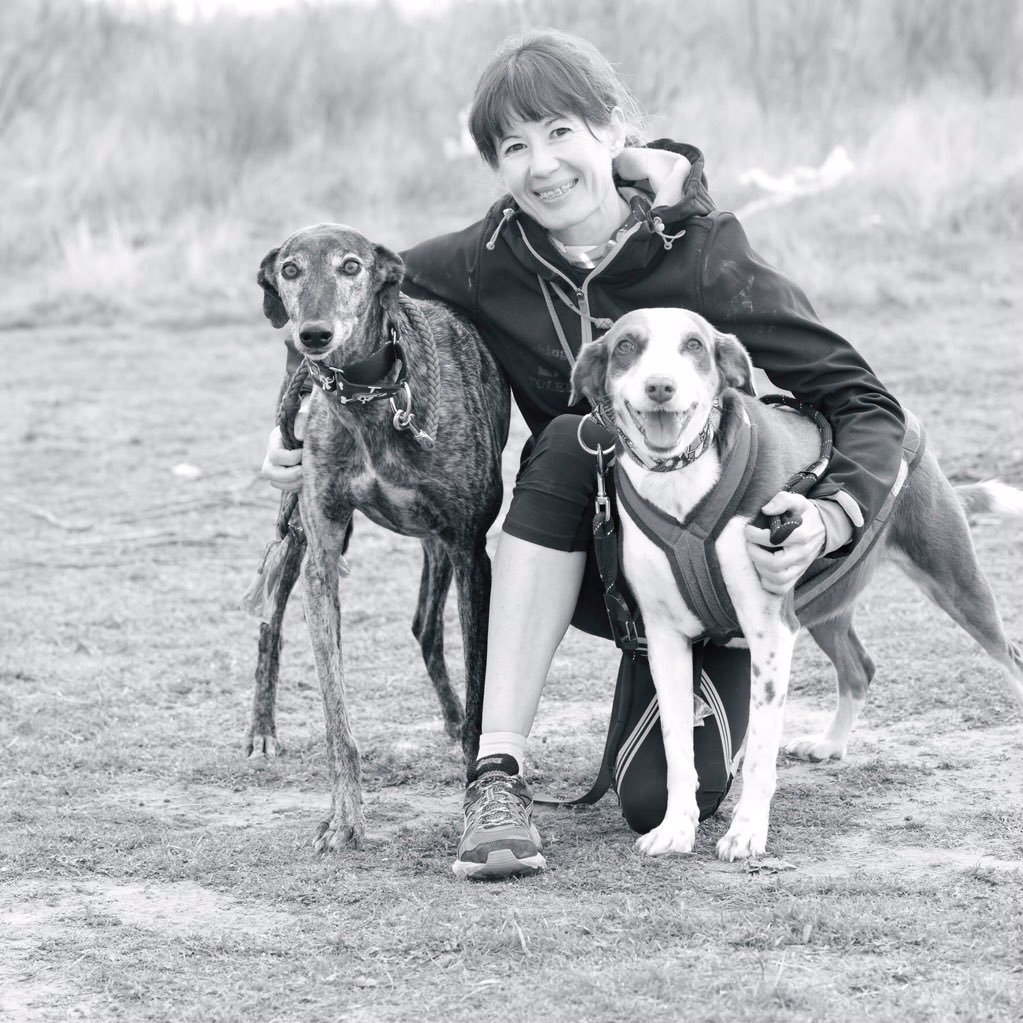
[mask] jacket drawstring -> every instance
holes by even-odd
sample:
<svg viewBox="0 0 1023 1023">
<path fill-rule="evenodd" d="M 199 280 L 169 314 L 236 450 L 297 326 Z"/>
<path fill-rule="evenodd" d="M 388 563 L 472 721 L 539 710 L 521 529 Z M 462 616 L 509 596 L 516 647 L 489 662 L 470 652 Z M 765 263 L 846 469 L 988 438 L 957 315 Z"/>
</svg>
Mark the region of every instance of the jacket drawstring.
<svg viewBox="0 0 1023 1023">
<path fill-rule="evenodd" d="M 673 235 L 666 234 L 663 220 L 659 217 L 652 214 L 650 204 L 638 195 L 634 195 L 629 202 L 630 210 L 637 223 L 645 224 L 650 232 L 659 236 L 666 251 L 670 250 L 675 242 L 685 235 L 685 229 Z"/>
<path fill-rule="evenodd" d="M 516 212 L 514 208 L 509 207 L 502 210 L 502 216 L 496 228 L 490 238 L 485 244 L 485 248 L 490 251 L 494 250 L 499 235 L 504 226 L 514 217 Z"/>
</svg>

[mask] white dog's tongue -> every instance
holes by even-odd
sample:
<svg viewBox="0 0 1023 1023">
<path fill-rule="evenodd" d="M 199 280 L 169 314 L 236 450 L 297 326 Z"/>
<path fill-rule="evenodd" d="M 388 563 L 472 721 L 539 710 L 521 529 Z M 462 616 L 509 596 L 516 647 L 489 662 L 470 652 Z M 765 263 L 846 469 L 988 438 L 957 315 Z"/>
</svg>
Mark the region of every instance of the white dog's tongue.
<svg viewBox="0 0 1023 1023">
<path fill-rule="evenodd" d="M 647 443 L 652 448 L 660 450 L 667 450 L 675 446 L 681 433 L 685 420 L 681 414 L 673 412 L 645 412 L 643 416 L 643 428 Z"/>
</svg>

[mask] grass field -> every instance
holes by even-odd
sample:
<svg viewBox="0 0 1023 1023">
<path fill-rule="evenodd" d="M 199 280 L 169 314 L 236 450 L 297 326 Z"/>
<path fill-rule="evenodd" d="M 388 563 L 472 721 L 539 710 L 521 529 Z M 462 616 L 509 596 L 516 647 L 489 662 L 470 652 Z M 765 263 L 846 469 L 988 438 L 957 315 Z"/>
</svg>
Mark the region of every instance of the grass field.
<svg viewBox="0 0 1023 1023">
<path fill-rule="evenodd" d="M 1012 1020 L 1023 1008 L 1023 778 L 1018 768 L 1023 723 L 994 666 L 893 570 L 882 574 L 858 619 L 881 670 L 847 762 L 818 766 L 782 761 L 768 857 L 760 868 L 713 859 L 726 817 L 705 824 L 693 856 L 657 861 L 640 858 L 610 796 L 592 810 L 539 813 L 550 870 L 537 880 L 488 886 L 458 884 L 449 870 L 459 824 L 461 762 L 446 738 L 409 628 L 418 574 L 418 545 L 359 522 L 343 599 L 348 680 L 365 769 L 370 838 L 366 850 L 324 859 L 311 854 L 311 836 L 328 800 L 320 700 L 297 598 L 289 612 L 281 700 L 282 760 L 257 771 L 242 756 L 257 627 L 236 609 L 275 518 L 275 496 L 255 477 L 281 362 L 252 284 L 250 313 L 233 318 L 157 309 L 133 322 L 95 314 L 92 323 L 9 322 L 3 333 L 3 604 L 0 721 L 0 1016 L 12 1019 L 278 1020 L 518 1018 L 744 1020 Z M 926 423 L 947 473 L 960 481 L 995 473 L 1021 485 L 1018 318 L 1023 298 L 1018 250 L 966 245 L 938 274 L 924 253 L 899 257 L 905 297 L 825 310 Z M 599 756 L 614 660 L 611 650 L 573 635 L 557 657 L 532 743 L 532 781 L 566 794 L 583 788 Z M 1023 633 L 1018 585 L 1023 559 L 1021 523 L 979 520 L 974 537 L 1013 634 Z M 786 734 L 823 720 L 831 700 L 830 669 L 808 641 L 799 652 Z M 458 663 L 457 626 L 449 608 L 452 664 Z M 872 262 L 871 279 L 887 280 L 896 268 Z M 181 464 L 198 468 L 198 478 L 174 474 Z"/>
<path fill-rule="evenodd" d="M 642 859 L 610 795 L 593 809 L 538 812 L 549 871 L 531 880 L 493 885 L 459 884 L 449 870 L 460 828 L 463 764 L 447 739 L 410 627 L 418 583 L 419 546 L 358 520 L 342 597 L 348 688 L 364 764 L 369 839 L 365 850 L 320 859 L 311 842 L 328 802 L 322 707 L 297 595 L 288 613 L 278 724 L 287 755 L 261 767 L 243 757 L 258 627 L 237 608 L 274 526 L 277 497 L 258 477 L 284 353 L 261 313 L 255 267 L 285 232 L 319 218 L 346 220 L 396 248 L 478 216 L 496 186 L 471 159 L 441 157 L 482 55 L 505 31 L 548 23 L 585 33 L 627 68 L 659 131 L 705 147 L 713 195 L 728 209 L 758 198 L 740 175 L 755 164 L 779 174 L 847 145 L 856 171 L 837 189 L 750 217 L 752 243 L 806 287 L 823 319 L 855 342 L 895 394 L 923 420 L 945 470 L 955 482 L 996 476 L 1023 488 L 1020 316 L 1023 309 L 1023 160 L 1020 149 L 1019 0 L 698 3 L 604 0 L 457 1 L 414 25 L 385 4 L 347 9 L 301 5 L 268 21 L 226 17 L 184 26 L 162 16 L 126 20 L 94 4 L 9 0 L 0 6 L 0 273 L 0 524 L 0 1020 L 202 1021 L 643 1020 L 730 1021 L 1017 1021 L 1023 1017 L 1023 722 L 994 665 L 895 570 L 885 569 L 864 601 L 857 625 L 880 670 L 846 762 L 810 765 L 782 759 L 767 858 L 723 865 L 712 855 L 736 796 L 702 830 L 693 856 Z M 573 633 L 556 658 L 530 746 L 529 780 L 545 791 L 573 795 L 589 784 L 601 751 L 616 659 L 613 649 Z M 1023 638 L 1023 522 L 982 518 L 973 524 L 976 545 L 1014 638 Z M 831 667 L 808 640 L 798 650 L 785 735 L 823 723 L 833 700 Z M 461 677 L 454 604 L 447 614 L 449 661 Z M 516 423 L 505 466 L 509 481 L 524 429 Z"/>
</svg>

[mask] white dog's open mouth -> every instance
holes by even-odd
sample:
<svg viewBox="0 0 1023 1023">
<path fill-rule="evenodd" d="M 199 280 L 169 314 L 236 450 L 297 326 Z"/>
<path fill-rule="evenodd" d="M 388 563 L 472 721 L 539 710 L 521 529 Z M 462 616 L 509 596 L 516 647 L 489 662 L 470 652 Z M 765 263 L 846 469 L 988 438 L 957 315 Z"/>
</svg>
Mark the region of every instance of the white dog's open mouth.
<svg viewBox="0 0 1023 1023">
<path fill-rule="evenodd" d="M 681 411 L 673 411 L 657 408 L 647 411 L 641 411 L 630 404 L 626 398 L 624 403 L 635 425 L 643 437 L 646 444 L 650 449 L 660 451 L 670 450 L 676 446 L 683 432 L 695 413 L 698 403 L 694 402 L 687 408 Z"/>
</svg>

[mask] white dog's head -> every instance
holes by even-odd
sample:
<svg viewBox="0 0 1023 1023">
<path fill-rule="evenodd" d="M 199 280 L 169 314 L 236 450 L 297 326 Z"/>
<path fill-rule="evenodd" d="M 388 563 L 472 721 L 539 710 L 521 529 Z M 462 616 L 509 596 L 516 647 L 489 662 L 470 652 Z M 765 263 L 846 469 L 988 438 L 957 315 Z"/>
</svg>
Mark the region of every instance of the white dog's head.
<svg viewBox="0 0 1023 1023">
<path fill-rule="evenodd" d="M 721 333 L 699 314 L 679 308 L 653 308 L 633 311 L 620 318 L 608 333 L 583 347 L 572 374 L 572 402 L 584 395 L 594 406 L 604 395 L 610 396 L 617 425 L 637 447 L 660 459 L 683 451 L 700 435 L 714 403 L 729 386 L 754 396 L 752 363 L 747 352 L 734 336 Z"/>
</svg>

